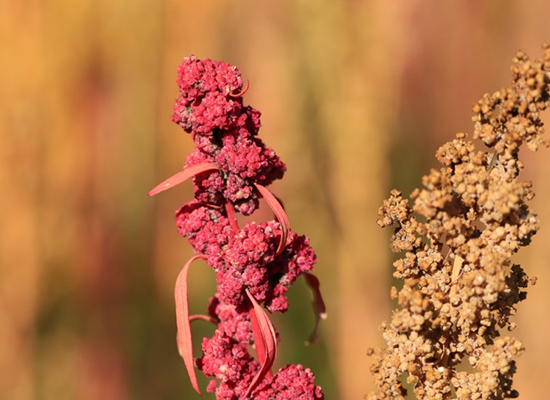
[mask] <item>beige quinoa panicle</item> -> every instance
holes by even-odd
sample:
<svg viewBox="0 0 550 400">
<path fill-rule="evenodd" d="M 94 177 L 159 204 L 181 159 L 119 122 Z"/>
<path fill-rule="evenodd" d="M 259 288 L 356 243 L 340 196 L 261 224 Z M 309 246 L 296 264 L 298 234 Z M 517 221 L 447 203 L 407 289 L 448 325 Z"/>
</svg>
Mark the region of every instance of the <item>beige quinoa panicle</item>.
<svg viewBox="0 0 550 400">
<path fill-rule="evenodd" d="M 422 186 L 410 195 L 412 204 L 395 189 L 380 208 L 378 224 L 382 227 L 393 226 L 395 230 L 391 240 L 391 251 L 403 254 L 394 264 L 394 276 L 404 282 L 401 289 L 391 288 L 391 296 L 399 303 L 389 322 L 380 326 L 388 347 L 367 352 L 375 357 L 371 369 L 378 389 L 365 399 L 403 399 L 408 395 L 403 383 L 411 386 L 417 399 L 495 399 L 514 398 L 519 395 L 512 387 L 513 376 L 516 371 L 515 359 L 525 350 L 521 342 L 505 333 L 515 328 L 510 318 L 515 312 L 517 303 L 525 299 L 529 278 L 520 266 L 512 263 L 511 258 L 522 246 L 527 246 L 538 229 L 538 218 L 526 205 L 534 196 L 531 183 L 517 180 L 523 165 L 517 156 L 522 145 L 533 151 L 548 143 L 543 139 L 543 125 L 539 114 L 549 106 L 550 86 L 550 45 L 543 45 L 544 55 L 541 60 L 531 60 L 521 51 L 516 54 L 512 68 L 512 85 L 491 94 L 486 94 L 473 106 L 474 138 L 488 146 L 480 149 L 463 133 L 458 133 L 455 138 L 438 149 L 436 156 L 442 168 L 432 170 L 422 180 Z"/>
</svg>

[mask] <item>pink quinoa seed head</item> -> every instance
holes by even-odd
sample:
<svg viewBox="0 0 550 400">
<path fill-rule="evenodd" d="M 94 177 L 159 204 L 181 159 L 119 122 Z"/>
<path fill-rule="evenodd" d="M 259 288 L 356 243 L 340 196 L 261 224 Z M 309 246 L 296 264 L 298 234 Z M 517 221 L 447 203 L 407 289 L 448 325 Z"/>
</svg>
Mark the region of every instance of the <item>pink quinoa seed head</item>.
<svg viewBox="0 0 550 400">
<path fill-rule="evenodd" d="M 176 212 L 175 218 L 178 234 L 187 238 L 197 255 L 191 259 L 204 259 L 216 274 L 217 289 L 208 306 L 208 316 L 189 315 L 187 292 L 187 263 L 178 279 L 176 289 L 176 312 L 178 319 L 178 343 L 185 343 L 183 356 L 187 369 L 193 365 L 192 340 L 189 324 L 192 320 L 203 319 L 216 324 L 214 336 L 202 340 L 202 356 L 196 360 L 196 366 L 208 377 L 214 378 L 207 385 L 206 392 L 215 393 L 216 400 L 261 399 L 280 399 L 307 400 L 324 399 L 321 389 L 313 383 L 314 377 L 310 370 L 298 365 L 288 365 L 272 376 L 271 371 L 277 352 L 278 335 L 264 307 L 271 313 L 287 311 L 288 306 L 287 291 L 298 276 L 311 270 L 317 259 L 306 238 L 290 231 L 290 222 L 279 199 L 265 187 L 283 176 L 287 168 L 274 151 L 258 138 L 261 121 L 259 111 L 245 104 L 243 98 L 250 85 L 244 87 L 240 71 L 227 63 L 188 56 L 178 68 L 177 84 L 180 90 L 170 119 L 191 135 L 195 148 L 186 158 L 184 169 L 154 188 L 149 194 L 155 195 L 193 177 L 194 199 L 181 206 Z M 251 215 L 259 206 L 260 197 L 264 199 L 273 212 L 276 220 L 260 223 L 248 223 L 240 228 L 236 214 Z M 192 369 L 190 376 L 196 390 L 200 392 Z"/>
</svg>

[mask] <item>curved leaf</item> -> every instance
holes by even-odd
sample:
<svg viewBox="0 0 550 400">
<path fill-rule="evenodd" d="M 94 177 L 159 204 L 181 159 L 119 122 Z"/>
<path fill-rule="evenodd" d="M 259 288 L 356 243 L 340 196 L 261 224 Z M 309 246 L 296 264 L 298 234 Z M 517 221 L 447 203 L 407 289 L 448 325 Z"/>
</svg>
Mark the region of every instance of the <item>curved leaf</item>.
<svg viewBox="0 0 550 400">
<path fill-rule="evenodd" d="M 312 304 L 314 309 L 315 315 L 315 326 L 313 331 L 309 338 L 306 342 L 306 346 L 313 343 L 318 339 L 318 330 L 319 324 L 321 319 L 327 319 L 326 307 L 320 291 L 320 285 L 319 281 L 317 277 L 309 273 L 304 273 L 307 285 L 310 287 L 313 293 L 313 300 Z"/>
<path fill-rule="evenodd" d="M 290 225 L 288 217 L 281 204 L 276 198 L 268 189 L 261 185 L 255 184 L 256 187 L 271 209 L 275 215 L 281 226 L 283 234 L 280 241 L 276 254 L 279 254 L 283 251 L 286 244 L 288 233 L 290 229 Z"/>
<path fill-rule="evenodd" d="M 189 268 L 193 261 L 200 259 L 205 259 L 205 255 L 197 255 L 188 260 L 177 277 L 175 288 L 175 303 L 177 330 L 177 344 L 179 353 L 184 362 L 192 385 L 196 392 L 202 395 L 199 388 L 194 367 L 194 358 L 192 344 L 192 336 L 190 326 L 190 322 L 188 302 L 188 289 L 187 278 Z"/>
<path fill-rule="evenodd" d="M 250 83 L 249 84 L 249 80 L 247 80 L 246 84 L 239 93 L 233 94 L 234 93 L 229 93 L 229 96 L 234 98 L 238 98 L 241 97 L 248 91 Z"/>
<path fill-rule="evenodd" d="M 161 192 L 171 188 L 200 173 L 211 170 L 219 170 L 218 166 L 212 163 L 202 163 L 185 169 L 177 173 L 171 177 L 167 179 L 158 185 L 148 193 L 149 196 L 153 196 Z"/>
<path fill-rule="evenodd" d="M 234 208 L 233 204 L 229 202 L 225 202 L 225 208 L 227 216 L 228 219 L 231 227 L 235 232 L 239 232 L 239 227 Z"/>
<path fill-rule="evenodd" d="M 192 322 L 196 320 L 201 320 L 212 323 L 215 325 L 216 325 L 216 321 L 210 316 L 205 315 L 201 314 L 197 314 L 189 316 L 189 321 Z"/>
<path fill-rule="evenodd" d="M 249 309 L 249 314 L 251 321 L 255 346 L 259 361 L 261 365 L 260 369 L 248 388 L 244 398 L 247 398 L 254 388 L 262 381 L 264 377 L 270 374 L 271 368 L 275 360 L 277 351 L 277 342 L 275 330 L 266 313 L 250 293 L 247 288 L 246 293 L 253 307 Z"/>
</svg>

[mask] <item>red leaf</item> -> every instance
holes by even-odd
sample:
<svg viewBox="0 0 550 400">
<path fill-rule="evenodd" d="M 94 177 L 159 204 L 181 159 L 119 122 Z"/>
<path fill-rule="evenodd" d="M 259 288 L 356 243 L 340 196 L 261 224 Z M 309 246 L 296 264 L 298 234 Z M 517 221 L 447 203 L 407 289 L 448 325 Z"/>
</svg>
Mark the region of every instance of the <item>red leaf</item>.
<svg viewBox="0 0 550 400">
<path fill-rule="evenodd" d="M 261 367 L 248 388 L 244 398 L 247 398 L 254 388 L 262 381 L 264 377 L 268 375 L 275 360 L 277 351 L 277 343 L 275 330 L 265 311 L 257 302 L 247 289 L 246 293 L 253 307 L 249 309 L 249 314 L 251 321 L 256 350 Z"/>
<path fill-rule="evenodd" d="M 169 178 L 164 181 L 158 185 L 148 193 L 149 196 L 153 196 L 161 192 L 171 188 L 202 172 L 213 170 L 220 170 L 215 164 L 211 163 L 202 163 L 185 169 L 181 171 Z"/>
<path fill-rule="evenodd" d="M 225 202 L 225 208 L 228 219 L 231 227 L 235 232 L 239 232 L 239 227 L 238 222 L 236 218 L 235 212 L 233 204 L 229 202 Z"/>
<path fill-rule="evenodd" d="M 189 316 L 189 321 L 192 322 L 196 320 L 201 320 L 205 321 L 210 322 L 216 325 L 216 321 L 211 317 L 206 315 L 200 314 L 195 314 L 197 315 L 193 315 Z"/>
<path fill-rule="evenodd" d="M 241 97 L 247 92 L 249 88 L 249 83 L 248 79 L 245 86 L 239 93 L 233 94 L 234 93 L 229 93 L 229 96 L 235 98 Z"/>
<path fill-rule="evenodd" d="M 180 356 L 183 358 L 190 380 L 194 389 L 201 395 L 196 376 L 194 366 L 194 360 L 192 344 L 192 336 L 190 326 L 190 322 L 188 302 L 188 292 L 187 277 L 189 268 L 193 261 L 200 259 L 204 259 L 205 255 L 197 255 L 188 260 L 177 277 L 175 288 L 175 302 L 177 329 L 177 344 Z"/>
<path fill-rule="evenodd" d="M 304 274 L 306 281 L 307 285 L 311 288 L 314 298 L 312 304 L 314 309 L 315 315 L 316 320 L 314 329 L 310 337 L 306 342 L 307 345 L 314 343 L 318 338 L 318 330 L 319 324 L 321 319 L 327 319 L 326 307 L 320 291 L 320 284 L 318 278 L 313 275 L 309 273 Z"/>
<path fill-rule="evenodd" d="M 280 254 L 284 249 L 290 227 L 289 219 L 281 204 L 276 198 L 268 189 L 261 185 L 255 184 L 256 187 L 267 203 L 275 215 L 281 226 L 283 234 L 280 241 L 276 254 Z"/>
</svg>

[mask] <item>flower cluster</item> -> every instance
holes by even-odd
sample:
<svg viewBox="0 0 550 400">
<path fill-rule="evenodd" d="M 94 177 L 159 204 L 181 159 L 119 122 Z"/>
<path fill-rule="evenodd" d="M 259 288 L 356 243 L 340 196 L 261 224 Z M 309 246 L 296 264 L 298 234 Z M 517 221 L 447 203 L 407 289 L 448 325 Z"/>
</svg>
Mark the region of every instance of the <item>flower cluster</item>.
<svg viewBox="0 0 550 400">
<path fill-rule="evenodd" d="M 514 329 L 510 317 L 514 315 L 517 303 L 525 299 L 529 280 L 522 268 L 511 261 L 511 257 L 523 246 L 527 246 L 538 229 L 538 220 L 527 204 L 533 197 L 531 183 L 517 180 L 523 166 L 517 157 L 522 144 L 534 151 L 544 142 L 540 113 L 550 105 L 550 46 L 546 46 L 543 60 L 531 61 L 522 51 L 517 54 L 512 68 L 513 86 L 483 97 L 473 108 L 474 138 L 483 142 L 490 151 L 480 150 L 462 132 L 439 149 L 436 156 L 442 167 L 429 173 L 422 181 L 422 187 L 411 194 L 413 206 L 395 189 L 381 207 L 379 225 L 383 227 L 395 226 L 391 249 L 404 255 L 394 263 L 394 276 L 403 281 L 402 289 L 392 288 L 392 297 L 398 301 L 399 307 L 393 314 L 391 322 L 382 324 L 383 335 L 388 348 L 377 350 L 372 370 L 379 390 L 369 395 L 368 399 L 404 399 L 407 394 L 403 381 L 413 386 L 416 399 L 447 399 L 454 395 L 460 399 L 495 399 L 514 398 L 519 395 L 512 387 L 512 379 L 516 370 L 515 359 L 523 350 L 523 345 L 517 339 L 502 334 L 501 328 Z"/>
<path fill-rule="evenodd" d="M 196 360 L 196 365 L 206 376 L 214 378 L 207 387 L 207 392 L 215 392 L 217 399 L 234 400 L 247 398 L 312 400 L 324 398 L 320 387 L 314 384 L 314 373 L 300 365 L 287 365 L 273 375 L 271 371 L 279 338 L 261 304 L 270 312 L 284 312 L 288 309 L 287 290 L 300 275 L 304 274 L 314 293 L 314 304 L 318 319 L 325 315 L 317 279 L 309 273 L 316 261 L 316 256 L 309 244 L 309 239 L 290 230 L 288 219 L 279 201 L 265 186 L 284 175 L 285 167 L 273 150 L 267 147 L 257 136 L 260 126 L 260 113 L 252 107 L 243 105 L 243 96 L 249 86 L 244 87 L 240 71 L 230 64 L 209 60 L 202 61 L 193 56 L 185 58 L 178 71 L 179 96 L 174 107 L 172 120 L 190 134 L 196 147 L 188 156 L 183 170 L 159 185 L 149 193 L 153 195 L 193 177 L 195 197 L 176 212 L 176 224 L 179 233 L 188 239 L 196 254 L 183 268 L 176 283 L 176 311 L 178 327 L 178 346 L 195 390 L 200 393 L 194 370 L 190 322 L 199 319 L 211 321 L 218 327 L 213 336 L 202 341 L 203 356 Z M 217 291 L 210 301 L 207 315 L 189 315 L 187 300 L 187 270 L 195 259 L 203 259 L 216 273 Z M 264 198 L 276 216 L 276 220 L 260 223 L 250 222 L 240 228 L 235 214 L 251 215 L 258 207 L 260 197 Z M 250 354 L 251 344 L 256 348 L 257 358 Z"/>
<path fill-rule="evenodd" d="M 196 147 L 188 156 L 185 168 L 205 163 L 215 163 L 219 168 L 219 172 L 197 175 L 194 180 L 195 188 L 195 198 L 200 202 L 211 205 L 223 205 L 225 201 L 232 203 L 237 211 L 249 216 L 258 206 L 258 195 L 253 183 L 265 186 L 284 175 L 285 167 L 272 149 L 266 147 L 257 136 L 260 125 L 260 112 L 251 107 L 244 106 L 242 96 L 246 90 L 243 86 L 241 75 L 237 68 L 226 63 L 207 60 L 201 61 L 189 56 L 179 68 L 178 82 L 180 95 L 176 102 L 172 119 L 186 131 L 191 133 Z"/>
</svg>

